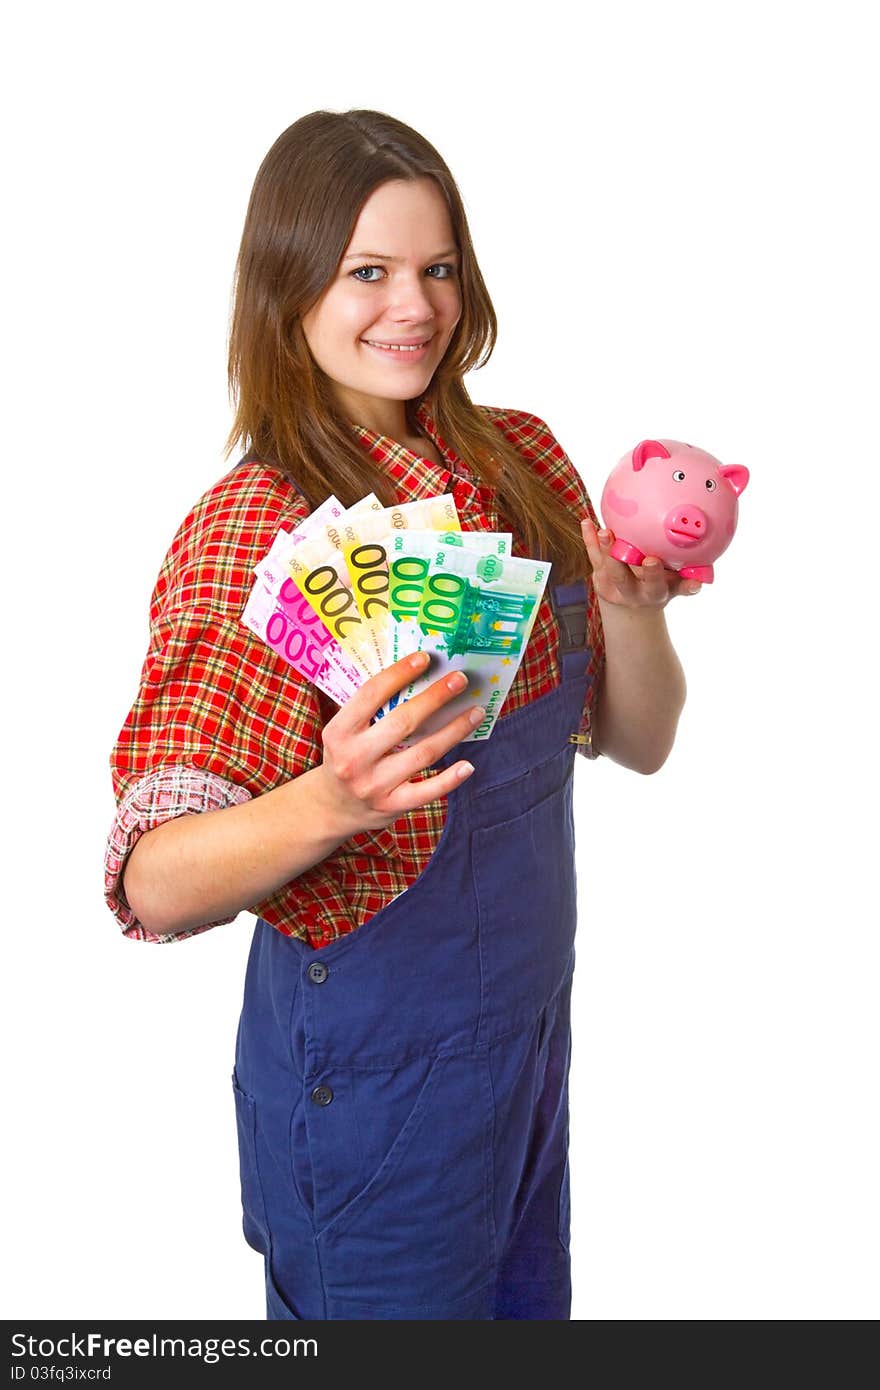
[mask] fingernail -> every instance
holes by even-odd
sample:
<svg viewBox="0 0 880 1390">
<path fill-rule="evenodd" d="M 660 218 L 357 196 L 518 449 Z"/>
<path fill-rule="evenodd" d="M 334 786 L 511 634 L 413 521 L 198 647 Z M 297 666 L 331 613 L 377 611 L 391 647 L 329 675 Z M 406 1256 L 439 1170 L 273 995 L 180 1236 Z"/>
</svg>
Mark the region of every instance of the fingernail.
<svg viewBox="0 0 880 1390">
<path fill-rule="evenodd" d="M 470 723 L 475 726 L 481 722 L 485 716 L 485 709 L 482 707 L 476 707 L 470 712 L 469 717 Z"/>
<path fill-rule="evenodd" d="M 656 568 L 660 564 L 659 560 L 655 558 L 650 558 L 645 560 L 645 567 Z"/>
<path fill-rule="evenodd" d="M 468 682 L 466 675 L 462 672 L 457 672 L 448 678 L 446 685 L 451 690 L 459 690 L 464 689 Z"/>
<path fill-rule="evenodd" d="M 414 669 L 424 665 L 428 658 L 428 654 L 424 652 L 420 652 L 410 657 L 410 664 Z"/>
<path fill-rule="evenodd" d="M 695 594 L 699 592 L 702 586 L 696 583 L 694 584 L 688 584 L 686 592 L 689 594 Z"/>
<path fill-rule="evenodd" d="M 610 531 L 602 529 L 598 533 L 598 535 L 601 540 L 606 541 L 610 538 Z"/>
<path fill-rule="evenodd" d="M 462 779 L 471 774 L 474 770 L 474 766 L 468 762 L 465 762 L 459 767 L 458 774 L 459 779 Z"/>
</svg>

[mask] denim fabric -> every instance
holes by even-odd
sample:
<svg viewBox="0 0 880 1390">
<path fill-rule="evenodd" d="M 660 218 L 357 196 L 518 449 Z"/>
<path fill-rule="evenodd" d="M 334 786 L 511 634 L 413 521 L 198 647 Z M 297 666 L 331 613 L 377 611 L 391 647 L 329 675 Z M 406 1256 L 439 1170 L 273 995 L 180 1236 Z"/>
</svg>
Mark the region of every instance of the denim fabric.
<svg viewBox="0 0 880 1390">
<path fill-rule="evenodd" d="M 452 748 L 435 766 L 442 769 L 466 755 L 476 771 L 449 796 L 445 827 L 436 851 L 415 883 L 357 930 L 317 950 L 257 919 L 249 959 L 232 1076 L 239 1130 L 244 1238 L 264 1255 L 269 1319 L 569 1319 L 570 1309 L 568 1126 L 570 1003 L 577 907 L 572 794 L 574 743 L 589 681 L 584 631 L 575 622 L 562 628 L 562 683 L 550 693 L 498 720 L 489 740 Z M 557 587 L 556 604 L 586 604 L 585 585 Z"/>
</svg>

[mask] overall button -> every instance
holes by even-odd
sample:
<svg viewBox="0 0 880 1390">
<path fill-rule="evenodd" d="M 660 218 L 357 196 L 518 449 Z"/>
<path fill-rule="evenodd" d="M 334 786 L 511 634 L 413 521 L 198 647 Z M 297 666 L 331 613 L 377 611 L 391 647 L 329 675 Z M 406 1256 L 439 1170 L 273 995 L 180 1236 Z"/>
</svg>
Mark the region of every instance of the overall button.
<svg viewBox="0 0 880 1390">
<path fill-rule="evenodd" d="M 311 1096 L 312 1101 L 320 1105 L 325 1106 L 332 1102 L 333 1096 L 333 1091 L 327 1086 L 323 1085 L 319 1085 L 312 1091 Z"/>
<path fill-rule="evenodd" d="M 311 981 L 318 984 L 323 983 L 327 978 L 329 972 L 327 966 L 320 962 L 314 962 L 308 966 L 308 976 Z"/>
</svg>

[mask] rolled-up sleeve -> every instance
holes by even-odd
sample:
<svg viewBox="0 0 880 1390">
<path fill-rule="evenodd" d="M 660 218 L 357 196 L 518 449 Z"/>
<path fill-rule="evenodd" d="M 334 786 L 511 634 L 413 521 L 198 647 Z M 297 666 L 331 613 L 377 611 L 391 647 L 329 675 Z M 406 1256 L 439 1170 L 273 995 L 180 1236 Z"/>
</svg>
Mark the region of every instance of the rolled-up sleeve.
<svg viewBox="0 0 880 1390">
<path fill-rule="evenodd" d="M 223 777 L 184 765 L 172 765 L 153 772 L 135 783 L 120 802 L 107 839 L 104 868 L 104 884 L 105 900 L 122 928 L 123 934 L 134 939 L 161 943 L 180 940 L 234 920 L 231 916 L 181 932 L 164 935 L 151 932 L 139 922 L 127 902 L 124 891 L 123 872 L 128 855 L 141 836 L 165 821 L 181 815 L 222 809 L 251 799 L 251 793 Z"/>
<path fill-rule="evenodd" d="M 107 839 L 104 864 L 104 897 L 126 938 L 159 943 L 179 941 L 235 919 L 228 917 L 165 936 L 151 932 L 138 921 L 124 895 L 123 874 L 127 858 L 140 836 L 167 820 L 182 815 L 216 810 L 239 804 L 278 786 L 320 761 L 321 712 L 316 689 L 251 632 L 233 615 L 197 609 L 171 611 L 154 625 L 136 697 L 109 757 L 116 811 Z"/>
</svg>

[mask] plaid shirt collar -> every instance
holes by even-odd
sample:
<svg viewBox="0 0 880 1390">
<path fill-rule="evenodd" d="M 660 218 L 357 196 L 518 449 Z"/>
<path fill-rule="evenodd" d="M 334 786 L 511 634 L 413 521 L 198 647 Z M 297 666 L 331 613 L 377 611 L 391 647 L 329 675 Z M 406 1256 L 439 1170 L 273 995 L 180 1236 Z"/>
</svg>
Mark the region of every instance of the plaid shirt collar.
<svg viewBox="0 0 880 1390">
<path fill-rule="evenodd" d="M 431 460 L 419 456 L 398 442 L 361 425 L 353 424 L 353 428 L 363 446 L 394 480 L 401 491 L 414 500 L 445 492 L 452 480 L 459 498 L 472 497 L 477 491 L 471 470 L 439 434 L 435 420 L 426 402 L 422 401 L 416 409 L 416 418 L 450 467 L 441 469 Z"/>
</svg>

